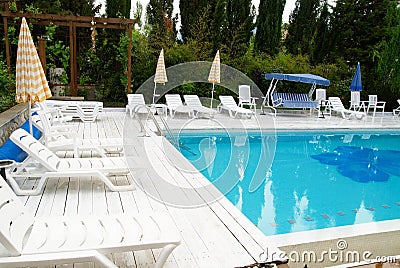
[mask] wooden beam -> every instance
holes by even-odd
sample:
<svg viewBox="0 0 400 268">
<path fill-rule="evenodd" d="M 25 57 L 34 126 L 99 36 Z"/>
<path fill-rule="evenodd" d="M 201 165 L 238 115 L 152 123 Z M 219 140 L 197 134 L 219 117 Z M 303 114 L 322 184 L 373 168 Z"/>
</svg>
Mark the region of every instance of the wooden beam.
<svg viewBox="0 0 400 268">
<path fill-rule="evenodd" d="M 133 24 L 137 23 L 137 20 L 133 19 L 113 18 L 103 18 L 99 17 L 81 16 L 66 15 L 50 14 L 34 14 L 30 13 L 14 12 L 4 11 L 0 13 L 4 17 L 23 17 L 31 19 L 38 19 L 51 21 L 55 24 L 59 21 L 66 22 L 64 21 L 81 22 L 86 22 L 91 23 L 92 21 L 96 23 L 107 24 L 120 24 L 124 25 Z"/>
<path fill-rule="evenodd" d="M 124 24 L 103 24 L 99 23 L 95 25 L 96 28 L 100 28 L 121 29 L 126 29 L 126 25 Z M 50 22 L 58 26 L 63 26 L 67 27 L 69 26 L 69 22 L 67 21 L 55 21 L 57 22 L 52 21 Z M 90 23 L 75 23 L 75 27 L 90 28 L 94 26 Z M 30 23 L 34 25 L 48 25 L 50 21 L 40 20 L 42 21 L 31 21 Z"/>
</svg>

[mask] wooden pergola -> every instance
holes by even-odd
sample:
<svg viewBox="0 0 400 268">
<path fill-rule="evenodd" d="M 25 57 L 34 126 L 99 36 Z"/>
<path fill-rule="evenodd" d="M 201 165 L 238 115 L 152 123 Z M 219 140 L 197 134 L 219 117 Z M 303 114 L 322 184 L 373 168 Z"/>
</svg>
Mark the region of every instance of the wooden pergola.
<svg viewBox="0 0 400 268">
<path fill-rule="evenodd" d="M 122 29 L 127 29 L 129 38 L 128 49 L 127 89 L 128 93 L 131 93 L 131 65 L 132 33 L 133 25 L 137 23 L 137 20 L 129 19 L 92 17 L 84 16 L 63 15 L 53 14 L 37 14 L 17 12 L 11 12 L 8 6 L 8 2 L 4 3 L 6 1 L 2 1 L 5 5 L 5 11 L 0 13 L 3 18 L 6 53 L 7 66 L 11 67 L 10 52 L 10 46 L 8 36 L 8 18 L 25 17 L 27 20 L 35 18 L 29 23 L 43 25 L 48 25 L 51 23 L 55 25 L 69 27 L 70 53 L 70 76 L 71 84 L 68 85 L 71 87 L 71 94 L 76 97 L 78 90 L 77 59 L 77 52 L 76 29 L 78 27 L 86 27 L 91 28 L 95 26 L 97 28 Z M 39 54 L 44 70 L 46 61 L 45 44 L 44 40 L 38 39 L 38 46 Z"/>
</svg>

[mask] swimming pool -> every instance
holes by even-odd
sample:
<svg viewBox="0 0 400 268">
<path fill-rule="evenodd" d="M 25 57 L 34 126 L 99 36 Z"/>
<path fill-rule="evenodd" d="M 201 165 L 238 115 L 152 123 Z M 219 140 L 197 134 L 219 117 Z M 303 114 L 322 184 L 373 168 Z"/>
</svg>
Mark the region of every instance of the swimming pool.
<svg viewBox="0 0 400 268">
<path fill-rule="evenodd" d="M 237 133 L 202 133 L 198 134 L 188 133 L 179 135 L 179 142 L 185 146 L 178 148 L 185 157 L 207 178 L 252 222 L 266 235 L 283 234 L 334 227 L 396 219 L 400 219 L 400 156 L 400 134 L 389 131 L 382 132 L 367 131 L 350 133 L 340 132 L 329 133 L 323 132 L 280 132 L 272 134 L 252 132 L 247 134 Z"/>
</svg>

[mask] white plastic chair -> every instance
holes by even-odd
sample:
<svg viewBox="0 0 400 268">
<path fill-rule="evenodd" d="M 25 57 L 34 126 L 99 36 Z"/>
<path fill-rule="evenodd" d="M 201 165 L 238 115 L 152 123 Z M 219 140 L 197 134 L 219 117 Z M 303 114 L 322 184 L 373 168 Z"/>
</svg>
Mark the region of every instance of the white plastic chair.
<svg viewBox="0 0 400 268">
<path fill-rule="evenodd" d="M 329 105 L 327 105 L 326 94 L 326 90 L 322 88 L 318 88 L 317 90 L 316 88 L 316 96 L 315 101 L 319 102 L 318 103 L 318 117 L 324 118 L 325 116 L 325 114 L 327 114 L 331 115 L 331 110 L 329 109 Z"/>
<path fill-rule="evenodd" d="M 85 158 L 60 158 L 23 129 L 18 129 L 11 134 L 10 139 L 18 146 L 27 153 L 29 157 L 21 164 L 7 174 L 7 178 L 16 193 L 22 195 L 35 195 L 41 193 L 47 178 L 70 177 L 88 177 L 92 176 L 98 178 L 113 191 L 123 191 L 134 190 L 135 186 L 133 181 L 128 174 L 129 185 L 116 185 L 110 180 L 109 176 L 114 175 L 126 175 L 130 172 L 126 162 L 125 157 Z M 39 178 L 36 188 L 22 190 L 15 179 L 18 178 Z M 30 166 L 33 160 L 35 161 L 35 166 Z"/>
<path fill-rule="evenodd" d="M 386 102 L 380 101 L 378 101 L 378 99 L 377 95 L 369 95 L 369 100 L 368 104 L 367 113 L 369 113 L 370 109 L 373 109 L 373 118 L 375 117 L 376 111 L 377 109 L 381 109 L 382 115 L 382 116 L 384 115 L 384 111 Z"/>
<path fill-rule="evenodd" d="M 246 105 L 248 106 L 256 112 L 256 103 L 255 101 L 259 98 L 253 97 L 251 97 L 251 93 L 250 86 L 248 85 L 239 85 L 239 102 L 238 106 L 244 108 L 243 106 Z"/>
<path fill-rule="evenodd" d="M 172 220 L 166 213 L 159 211 L 154 211 L 150 214 L 120 214 L 96 216 L 92 215 L 78 216 L 50 216 L 37 218 L 32 215 L 3 179 L 0 179 L 0 195 L 1 199 L 0 214 L 0 242 L 2 250 L 0 252 L 0 267 L 10 267 L 53 266 L 60 264 L 90 262 L 95 262 L 96 266 L 117 268 L 118 266 L 110 259 L 111 253 L 134 251 L 150 249 L 162 249 L 155 266 L 157 268 L 161 268 L 164 264 L 173 250 L 179 245 L 181 239 Z"/>
<path fill-rule="evenodd" d="M 244 108 L 237 105 L 233 97 L 231 96 L 226 96 L 220 95 L 219 98 L 221 102 L 221 103 L 218 107 L 219 112 L 223 109 L 227 110 L 230 116 L 230 117 L 234 118 L 238 115 L 245 115 L 250 118 L 255 113 L 250 109 Z"/>
<path fill-rule="evenodd" d="M 359 111 L 361 107 L 360 92 L 361 91 L 351 91 L 351 95 L 350 106 L 349 108 L 350 110 Z"/>
</svg>

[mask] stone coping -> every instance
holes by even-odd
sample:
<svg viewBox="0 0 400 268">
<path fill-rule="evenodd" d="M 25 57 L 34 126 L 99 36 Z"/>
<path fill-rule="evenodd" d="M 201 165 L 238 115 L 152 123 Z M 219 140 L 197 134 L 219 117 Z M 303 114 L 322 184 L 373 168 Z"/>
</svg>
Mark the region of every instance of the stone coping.
<svg viewBox="0 0 400 268">
<path fill-rule="evenodd" d="M 9 137 L 12 132 L 23 124 L 27 119 L 28 114 L 27 113 L 28 108 L 27 103 L 21 103 L 16 105 L 1 113 L 0 114 L 0 146 L 6 141 L 7 141 Z"/>
</svg>

